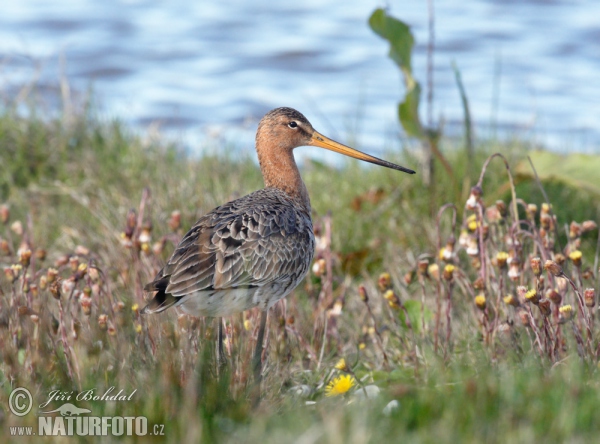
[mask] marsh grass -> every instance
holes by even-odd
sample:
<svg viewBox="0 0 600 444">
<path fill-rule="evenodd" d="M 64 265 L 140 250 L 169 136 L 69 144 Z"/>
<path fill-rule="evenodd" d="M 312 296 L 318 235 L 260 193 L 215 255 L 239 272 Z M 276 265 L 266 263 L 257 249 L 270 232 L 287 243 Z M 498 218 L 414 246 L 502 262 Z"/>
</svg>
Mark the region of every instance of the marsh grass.
<svg viewBox="0 0 600 444">
<path fill-rule="evenodd" d="M 580 306 L 576 293 L 597 287 L 596 228 L 582 222 L 597 218 L 598 206 L 587 196 L 545 184 L 551 202 L 550 221 L 540 219 L 543 200 L 539 187 L 517 181 L 514 204 L 504 161 L 493 158 L 476 190 L 477 177 L 468 178 L 461 150 L 446 150 L 456 175 L 465 181 L 453 185 L 440 176 L 435 195 L 417 178 L 347 162 L 340 169 L 312 161 L 302 171 L 311 195 L 319 244 L 312 272 L 296 291 L 271 311 L 268 325 L 262 403 L 252 407 L 251 353 L 257 332 L 259 314 L 251 311 L 226 320 L 226 346 L 230 365 L 217 377 L 214 363 L 216 326 L 211 319 L 196 319 L 173 312 L 145 318 L 138 313 L 145 300 L 143 287 L 164 262 L 186 230 L 201 215 L 222 202 L 261 187 L 261 177 L 253 158 L 222 155 L 194 157 L 159 140 L 132 135 L 117 122 L 103 122 L 88 116 L 48 121 L 6 110 L 0 117 L 0 184 L 5 218 L 0 226 L 0 266 L 5 270 L 0 277 L 1 427 L 6 436 L 11 425 L 36 425 L 35 414 L 18 419 L 5 408 L 12 387 L 28 387 L 40 403 L 52 389 L 81 391 L 95 387 L 99 393 L 112 386 L 136 394 L 129 403 L 86 402 L 95 416 L 147 416 L 150 424 L 163 424 L 169 441 L 294 442 L 379 442 L 403 438 L 416 441 L 481 442 L 579 441 L 595 436 L 599 430 L 593 416 L 598 407 L 598 327 L 594 307 Z M 536 305 L 525 302 L 524 290 L 538 289 L 541 298 L 556 285 L 562 305 L 571 304 L 573 319 L 563 319 L 556 305 L 547 319 Z M 342 357 L 359 382 L 355 393 L 325 398 L 325 386 L 341 372 L 333 367 Z M 500 147 L 509 166 L 525 157 L 521 144 L 478 147 L 472 165 L 481 165 Z M 559 252 L 566 257 L 561 267 L 574 284 L 558 287 L 556 276 L 533 271 L 531 258 L 559 261 Z M 376 384 L 380 394 L 361 400 L 358 393 Z M 405 152 L 402 159 L 385 156 L 409 166 L 417 159 Z M 568 255 L 582 250 L 582 266 L 576 265 Z M 387 415 L 381 412 L 394 399 L 400 406 Z M 497 263 L 500 251 L 512 259 L 506 266 Z M 503 302 L 509 292 L 517 301 L 514 307 Z M 486 300 L 480 310 L 474 300 L 479 294 Z M 506 215 L 500 214 L 498 200 L 505 202 Z"/>
</svg>

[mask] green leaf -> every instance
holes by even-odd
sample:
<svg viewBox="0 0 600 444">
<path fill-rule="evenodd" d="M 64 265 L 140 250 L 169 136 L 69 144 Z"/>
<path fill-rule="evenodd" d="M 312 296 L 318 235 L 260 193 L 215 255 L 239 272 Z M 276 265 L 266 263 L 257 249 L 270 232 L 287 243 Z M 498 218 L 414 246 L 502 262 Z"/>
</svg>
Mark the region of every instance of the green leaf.
<svg viewBox="0 0 600 444">
<path fill-rule="evenodd" d="M 422 327 L 421 316 L 421 302 L 416 300 L 408 300 L 403 303 L 411 325 L 415 333 L 419 333 Z M 399 318 L 404 329 L 408 329 L 408 326 L 406 322 L 405 310 L 399 310 Z M 431 320 L 433 316 L 431 311 L 425 307 L 424 314 L 425 323 L 427 323 Z"/>
<path fill-rule="evenodd" d="M 424 138 L 424 133 L 420 121 L 418 111 L 421 90 L 418 82 L 412 90 L 408 91 L 403 102 L 399 104 L 398 112 L 400 121 L 405 132 L 409 137 Z"/>
<path fill-rule="evenodd" d="M 396 63 L 401 70 L 406 88 L 406 94 L 404 99 L 399 106 L 399 118 L 403 128 L 409 137 L 422 138 L 426 137 L 420 121 L 418 110 L 421 90 L 419 83 L 414 79 L 412 71 L 411 60 L 412 49 L 414 45 L 414 38 L 408 25 L 401 21 L 388 15 L 383 9 L 376 9 L 369 19 L 369 24 L 372 30 L 381 37 L 390 43 L 389 57 Z"/>
<path fill-rule="evenodd" d="M 411 56 L 412 48 L 414 44 L 414 39 L 408 25 L 397 19 L 387 15 L 385 11 L 381 8 L 374 11 L 369 20 L 369 24 L 372 30 L 390 43 L 389 57 L 404 71 L 405 70 L 412 79 Z"/>
</svg>

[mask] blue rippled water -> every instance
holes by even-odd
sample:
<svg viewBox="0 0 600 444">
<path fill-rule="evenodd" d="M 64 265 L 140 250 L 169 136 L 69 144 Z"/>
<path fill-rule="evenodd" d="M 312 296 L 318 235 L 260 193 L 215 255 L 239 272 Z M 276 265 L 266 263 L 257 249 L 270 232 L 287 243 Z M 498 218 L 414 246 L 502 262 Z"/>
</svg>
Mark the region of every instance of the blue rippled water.
<svg viewBox="0 0 600 444">
<path fill-rule="evenodd" d="M 181 136 L 193 149 L 216 135 L 235 134 L 236 145 L 251 147 L 256 120 L 267 110 L 282 105 L 295 107 L 304 112 L 318 129 L 338 139 L 378 150 L 394 145 L 400 132 L 396 119 L 396 105 L 403 91 L 400 73 L 386 56 L 388 45 L 369 30 L 366 19 L 381 2 L 365 0 L 307 0 L 300 2 L 243 1 L 125 0 L 30 0 L 4 2 L 0 19 L 0 91 L 9 101 L 23 92 L 23 86 L 35 82 L 50 105 L 59 97 L 58 83 L 64 72 L 73 90 L 83 92 L 92 87 L 105 115 L 118 117 L 138 128 L 158 125 L 163 131 Z M 451 66 L 453 60 L 460 68 L 479 135 L 518 135 L 561 150 L 591 151 L 600 147 L 600 21 L 600 2 L 589 0 L 470 0 L 435 0 L 435 25 L 434 118 L 444 120 L 446 132 L 459 135 L 462 109 Z M 390 4 L 390 12 L 412 25 L 417 41 L 413 64 L 418 78 L 424 83 L 427 39 L 427 1 L 407 0 Z"/>
</svg>

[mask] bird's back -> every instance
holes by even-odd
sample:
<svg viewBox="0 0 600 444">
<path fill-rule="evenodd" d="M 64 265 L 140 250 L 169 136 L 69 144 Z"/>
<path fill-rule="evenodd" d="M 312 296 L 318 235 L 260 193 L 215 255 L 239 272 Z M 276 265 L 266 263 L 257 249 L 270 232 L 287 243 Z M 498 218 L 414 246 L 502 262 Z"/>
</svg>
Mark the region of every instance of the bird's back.
<svg viewBox="0 0 600 444">
<path fill-rule="evenodd" d="M 314 237 L 309 209 L 296 199 L 281 190 L 274 188 L 265 188 L 216 208 L 201 218 L 184 237 L 167 263 L 151 283 L 146 286 L 146 291 L 156 291 L 154 298 L 143 311 L 147 313 L 159 312 L 173 305 L 180 305 L 184 311 L 197 316 L 228 316 L 257 306 L 267 309 L 297 286 L 308 271 L 314 252 Z"/>
</svg>

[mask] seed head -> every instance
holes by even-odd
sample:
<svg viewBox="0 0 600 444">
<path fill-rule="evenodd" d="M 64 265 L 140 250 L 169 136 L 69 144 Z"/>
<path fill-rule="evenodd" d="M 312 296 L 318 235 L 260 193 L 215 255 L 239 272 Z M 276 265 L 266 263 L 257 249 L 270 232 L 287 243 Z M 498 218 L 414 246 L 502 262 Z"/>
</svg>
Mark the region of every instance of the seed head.
<svg viewBox="0 0 600 444">
<path fill-rule="evenodd" d="M 539 301 L 538 306 L 539 309 L 543 316 L 547 317 L 551 315 L 552 310 L 551 309 L 551 305 L 550 300 L 544 298 Z"/>
<path fill-rule="evenodd" d="M 501 200 L 497 200 L 495 204 L 496 207 L 498 211 L 502 218 L 505 218 L 507 215 L 507 207 L 505 202 Z"/>
<path fill-rule="evenodd" d="M 470 195 L 466 203 L 466 208 L 470 210 L 475 210 L 480 202 L 481 197 L 483 193 L 482 188 L 478 186 L 475 186 L 471 188 L 471 190 Z"/>
<path fill-rule="evenodd" d="M 181 223 L 181 214 L 179 210 L 176 210 L 172 212 L 168 223 L 169 227 L 173 232 L 177 231 L 180 227 Z"/>
<path fill-rule="evenodd" d="M 379 275 L 378 282 L 378 286 L 381 291 L 384 292 L 390 288 L 391 288 L 391 277 L 389 273 L 385 272 Z"/>
<path fill-rule="evenodd" d="M 105 314 L 101 314 L 98 318 L 98 324 L 100 329 L 102 330 L 106 330 L 107 328 L 108 316 Z"/>
<path fill-rule="evenodd" d="M 1 204 L 3 205 L 0 205 L 0 221 L 3 225 L 7 224 L 10 218 L 10 211 L 9 207 L 5 204 Z"/>
<path fill-rule="evenodd" d="M 586 288 L 584 291 L 584 297 L 585 305 L 590 308 L 593 308 L 595 305 L 595 292 L 594 288 Z"/>
<path fill-rule="evenodd" d="M 23 226 L 21 222 L 22 221 L 16 221 L 11 224 L 10 229 L 18 236 L 22 236 L 23 234 Z"/>
<path fill-rule="evenodd" d="M 533 272 L 536 277 L 538 277 L 542 274 L 541 259 L 538 257 L 534 257 L 530 259 L 530 264 Z"/>
<path fill-rule="evenodd" d="M 553 304 L 557 305 L 557 306 L 561 304 L 562 300 L 562 298 L 560 294 L 554 289 L 549 289 L 546 293 L 546 298 L 550 300 Z"/>
<path fill-rule="evenodd" d="M 359 285 L 358 290 L 359 295 L 360 299 L 364 302 L 368 302 L 369 298 L 365 287 L 364 285 Z"/>
<path fill-rule="evenodd" d="M 597 228 L 597 224 L 596 222 L 592 220 L 587 220 L 589 221 L 584 221 L 582 224 L 582 232 L 584 233 L 595 230 Z"/>
<path fill-rule="evenodd" d="M 563 271 L 561 267 L 555 262 L 547 259 L 544 265 L 544 269 L 550 273 L 554 276 L 559 277 L 563 275 Z"/>
</svg>

